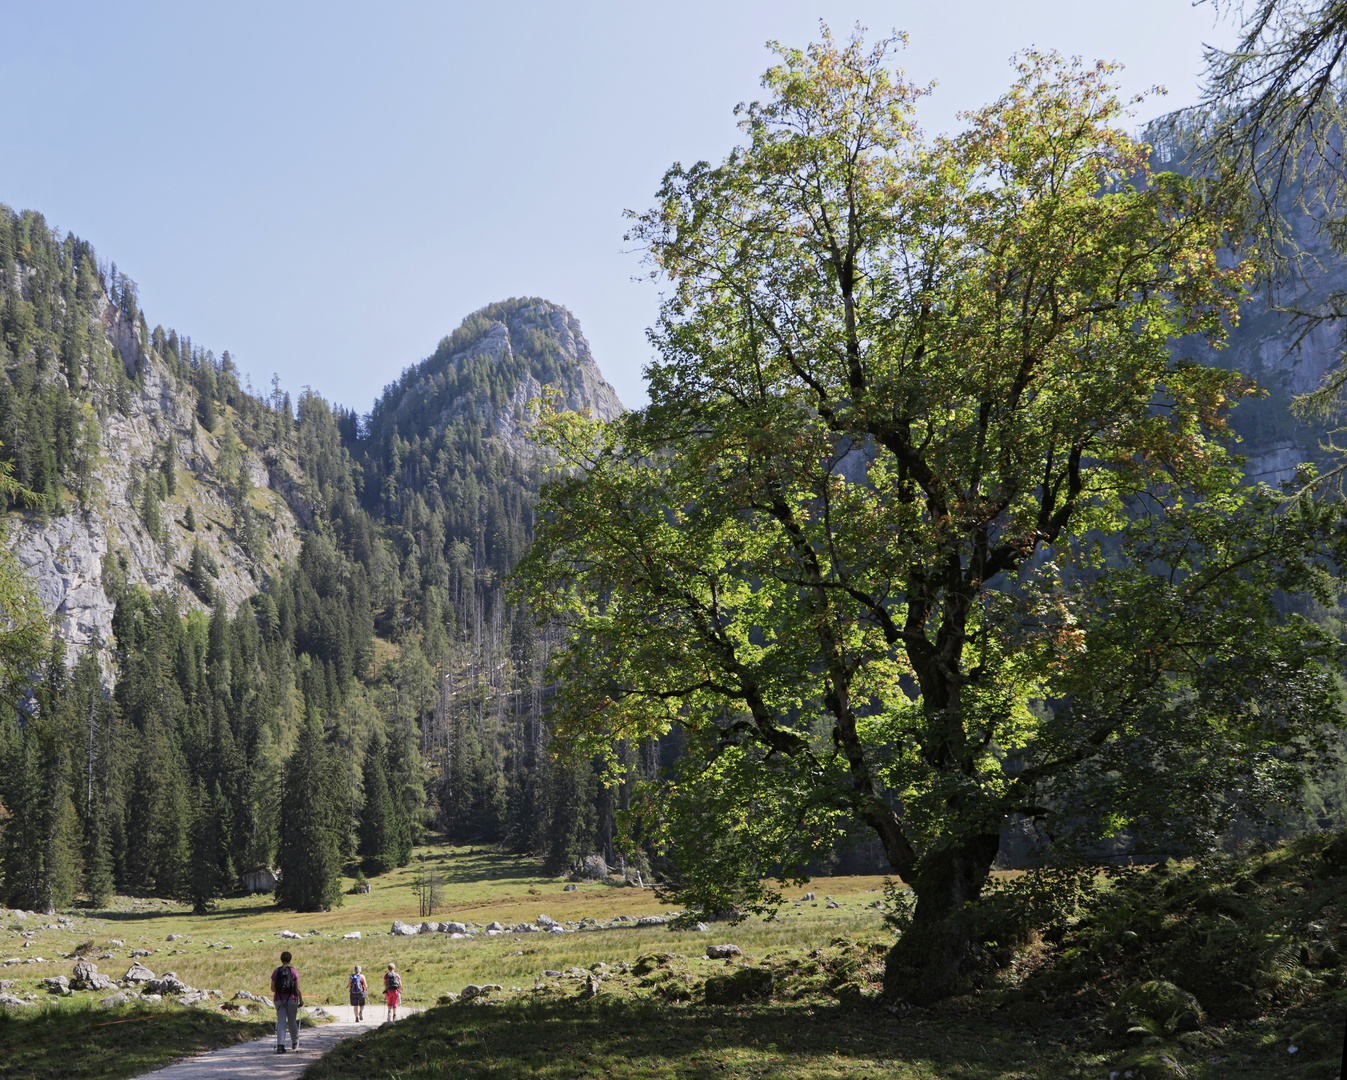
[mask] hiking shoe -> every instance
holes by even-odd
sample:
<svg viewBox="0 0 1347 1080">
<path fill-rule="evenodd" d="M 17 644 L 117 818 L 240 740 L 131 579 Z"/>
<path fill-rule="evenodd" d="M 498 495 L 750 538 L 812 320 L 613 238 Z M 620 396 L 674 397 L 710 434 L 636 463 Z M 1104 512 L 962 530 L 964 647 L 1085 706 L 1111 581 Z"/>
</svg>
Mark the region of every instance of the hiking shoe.
<svg viewBox="0 0 1347 1080">
<path fill-rule="evenodd" d="M 275 1052 L 278 1054 L 282 1054 L 286 1052 L 286 1048 L 282 1045 L 277 1045 Z"/>
</svg>

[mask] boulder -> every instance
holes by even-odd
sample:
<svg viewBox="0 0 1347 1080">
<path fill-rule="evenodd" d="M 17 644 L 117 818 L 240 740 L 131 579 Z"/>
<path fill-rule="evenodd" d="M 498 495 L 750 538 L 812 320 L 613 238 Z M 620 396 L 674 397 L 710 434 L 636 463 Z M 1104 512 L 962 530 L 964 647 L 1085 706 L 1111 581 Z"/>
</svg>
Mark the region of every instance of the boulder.
<svg viewBox="0 0 1347 1080">
<path fill-rule="evenodd" d="M 298 939 L 302 936 L 299 933 L 288 930 L 281 930 L 278 935 L 284 939 Z"/>
<path fill-rule="evenodd" d="M 233 1000 L 240 1000 L 251 1001 L 261 1003 L 267 1003 L 268 999 L 245 990 L 239 990 L 234 996 Z"/>
<path fill-rule="evenodd" d="M 131 958 L 134 960 L 143 957 L 148 956 L 152 954 L 152 950 L 137 948 L 131 951 Z"/>
<path fill-rule="evenodd" d="M 577 891 L 578 887 L 575 883 L 568 883 L 563 887 L 563 891 L 568 892 Z"/>
<path fill-rule="evenodd" d="M 486 929 L 488 932 L 493 931 L 501 932 L 506 929 L 504 925 L 496 920 L 487 925 Z"/>
<path fill-rule="evenodd" d="M 826 904 L 826 908 L 831 909 L 836 909 L 841 907 L 840 903 L 834 900 L 830 899 Z"/>
<path fill-rule="evenodd" d="M 119 992 L 99 1000 L 101 1006 L 110 1008 L 126 1004 L 130 1000 L 125 993 Z"/>
<path fill-rule="evenodd" d="M 127 972 L 123 977 L 122 982 L 126 984 L 136 985 L 148 982 L 156 978 L 155 973 L 146 967 L 137 962 L 131 965 Z"/>
<path fill-rule="evenodd" d="M 467 934 L 469 928 L 466 924 L 459 922 L 452 921 L 440 923 L 440 930 L 446 933 L 463 935 Z"/>
<path fill-rule="evenodd" d="M 395 936 L 416 936 L 419 932 L 419 928 L 415 926 L 410 925 L 399 920 L 394 920 L 390 933 Z"/>
<path fill-rule="evenodd" d="M 42 979 L 43 983 L 49 993 L 67 995 L 71 993 L 69 982 L 66 976 L 61 975 Z"/>
<path fill-rule="evenodd" d="M 149 980 L 144 984 L 143 991 L 150 993 L 164 995 L 176 995 L 198 993 L 197 989 L 188 985 L 178 978 L 175 972 L 168 972 L 158 978 Z"/>
<path fill-rule="evenodd" d="M 95 964 L 88 960 L 81 958 L 74 966 L 70 986 L 76 990 L 100 990 L 113 988 L 115 984 L 108 976 L 99 973 Z"/>
<path fill-rule="evenodd" d="M 257 868 L 242 875 L 242 881 L 246 892 L 250 894 L 255 893 L 269 893 L 274 891 L 278 880 L 278 875 L 266 868 Z"/>
<path fill-rule="evenodd" d="M 161 1003 L 162 999 L 162 995 L 155 993 L 142 993 L 140 996 L 140 1000 L 148 1003 L 155 1004 Z"/>
<path fill-rule="evenodd" d="M 361 931 L 353 931 L 342 936 L 342 940 L 361 940 Z"/>
<path fill-rule="evenodd" d="M 542 972 L 542 976 L 546 978 L 559 978 L 563 974 L 559 970 L 551 969 L 546 969 Z"/>
<path fill-rule="evenodd" d="M 705 997 L 707 1004 L 718 1005 L 736 1004 L 747 1001 L 759 1001 L 769 999 L 774 987 L 774 976 L 770 970 L 761 968 L 742 968 L 730 974 L 709 978 L 705 985 Z"/>
<path fill-rule="evenodd" d="M 320 930 L 315 929 L 311 929 L 307 931 L 305 936 L 323 936 Z"/>
<path fill-rule="evenodd" d="M 816 898 L 814 892 L 807 892 L 802 898 L 803 901 L 814 901 Z"/>
<path fill-rule="evenodd" d="M 599 880 L 606 879 L 609 875 L 609 869 L 601 854 L 591 854 L 585 858 L 579 870 L 581 876 L 588 880 Z"/>
<path fill-rule="evenodd" d="M 709 932 L 709 928 L 705 923 L 699 922 L 690 927 L 693 932 Z"/>
<path fill-rule="evenodd" d="M 557 922 L 548 915 L 544 914 L 540 914 L 537 919 L 536 922 L 539 927 L 549 927 L 559 925 Z"/>
<path fill-rule="evenodd" d="M 667 920 L 664 916 L 654 915 L 642 917 L 637 921 L 637 925 L 641 927 L 665 925 Z"/>
<path fill-rule="evenodd" d="M 733 944 L 723 944 L 719 945 L 711 945 L 706 948 L 706 954 L 707 958 L 715 960 L 721 960 L 743 955 L 741 948 Z"/>
<path fill-rule="evenodd" d="M 13 980 L 0 979 L 0 992 L 10 992 L 14 987 L 16 981 Z"/>
</svg>

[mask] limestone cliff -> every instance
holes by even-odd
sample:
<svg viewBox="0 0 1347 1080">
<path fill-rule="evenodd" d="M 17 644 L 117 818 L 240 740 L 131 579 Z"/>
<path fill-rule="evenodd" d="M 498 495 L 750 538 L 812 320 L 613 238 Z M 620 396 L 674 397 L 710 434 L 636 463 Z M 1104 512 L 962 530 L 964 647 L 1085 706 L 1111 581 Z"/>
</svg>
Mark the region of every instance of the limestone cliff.
<svg viewBox="0 0 1347 1080">
<path fill-rule="evenodd" d="M 234 449 L 238 466 L 250 476 L 253 550 L 246 550 L 237 534 L 238 515 L 229 495 L 230 484 L 217 468 L 230 412 L 212 435 L 196 419 L 197 392 L 144 348 L 139 327 L 111 314 L 103 322 L 108 342 L 118 351 L 134 381 L 120 407 L 103 418 L 89 493 L 81 507 L 74 499 L 62 499 L 63 510 L 53 514 L 31 512 L 11 521 L 9 541 L 31 574 L 40 597 L 67 643 L 69 660 L 94 643 L 111 644 L 113 603 L 108 586 L 114 581 L 175 594 L 183 607 L 205 607 L 202 589 L 191 587 L 187 565 L 194 545 L 199 545 L 212 570 L 211 593 L 233 611 L 241 601 L 264 586 L 275 569 L 298 555 L 300 526 L 284 496 L 270 484 L 269 470 L 257 452 L 240 443 Z M 159 507 L 159 536 L 153 536 L 139 509 L 137 493 L 167 458 L 176 464 L 174 490 Z"/>
</svg>

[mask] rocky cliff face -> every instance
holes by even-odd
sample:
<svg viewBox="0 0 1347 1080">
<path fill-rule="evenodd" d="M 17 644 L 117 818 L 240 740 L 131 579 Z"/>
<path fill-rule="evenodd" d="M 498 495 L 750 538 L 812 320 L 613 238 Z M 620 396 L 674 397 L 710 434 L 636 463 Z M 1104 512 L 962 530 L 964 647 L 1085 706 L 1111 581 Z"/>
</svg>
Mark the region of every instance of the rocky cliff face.
<svg viewBox="0 0 1347 1080">
<path fill-rule="evenodd" d="M 196 420 L 196 391 L 180 382 L 144 350 L 138 331 L 122 318 L 109 316 L 104 323 L 108 340 L 118 351 L 137 384 L 126 412 L 115 411 L 103 420 L 93 488 L 86 505 L 53 515 L 28 513 L 12 523 L 9 540 L 66 642 L 71 662 L 89 646 L 111 644 L 113 603 L 108 586 L 114 581 L 175 594 L 184 607 L 206 607 L 188 580 L 188 559 L 197 544 L 213 568 L 212 593 L 231 610 L 265 584 L 276 569 L 299 554 L 299 522 L 280 491 L 269 486 L 268 470 L 256 452 L 238 445 L 239 467 L 248 471 L 254 488 L 249 497 L 255 521 L 253 551 L 246 550 L 237 534 L 236 516 L 224 479 L 216 469 L 225 427 L 208 434 Z M 159 537 L 152 536 L 140 513 L 138 491 L 164 460 L 171 442 L 176 491 L 160 505 Z"/>
<path fill-rule="evenodd" d="M 62 513 L 15 516 L 9 540 L 65 640 L 70 663 L 85 649 L 112 645 L 113 591 L 121 584 L 174 594 L 183 608 L 207 606 L 188 566 L 196 545 L 213 571 L 209 592 L 231 612 L 299 554 L 303 530 L 314 523 L 298 493 L 301 466 L 292 456 L 276 467 L 274 446 L 250 449 L 234 438 L 229 469 L 221 467 L 230 410 L 211 433 L 199 423 L 197 391 L 147 349 L 142 329 L 108 303 L 100 320 L 103 337 L 124 363 L 135 388 L 101 423 L 94 483 L 83 507 L 68 499 Z M 399 397 L 379 403 L 406 430 L 468 422 L 499 448 L 525 455 L 535 452 L 527 439 L 532 404 L 550 384 L 558 389 L 566 406 L 611 420 L 624 410 L 614 391 L 603 377 L 573 314 L 546 301 L 510 302 L 483 310 L 502 317 L 476 319 L 472 335 L 403 374 Z M 146 524 L 143 509 L 143 486 L 168 460 L 174 462 L 175 491 L 160 504 L 158 536 Z M 230 478 L 241 468 L 248 473 L 251 536 L 242 535 L 235 501 L 240 486 Z M 262 455 L 273 458 L 270 471 Z"/>
</svg>

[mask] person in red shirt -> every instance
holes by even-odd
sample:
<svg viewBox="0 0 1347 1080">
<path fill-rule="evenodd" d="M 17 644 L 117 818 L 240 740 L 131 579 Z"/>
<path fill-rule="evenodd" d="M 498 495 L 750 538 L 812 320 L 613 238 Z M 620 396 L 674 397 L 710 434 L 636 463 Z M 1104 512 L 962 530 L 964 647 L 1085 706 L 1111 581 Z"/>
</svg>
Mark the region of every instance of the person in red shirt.
<svg viewBox="0 0 1347 1080">
<path fill-rule="evenodd" d="M 303 1004 L 298 972 L 291 964 L 291 952 L 285 951 L 280 954 L 281 965 L 274 970 L 270 978 L 277 1015 L 277 1054 L 286 1052 L 284 1036 L 288 1025 L 290 1036 L 290 1049 L 297 1050 L 298 1042 L 298 1010 Z"/>
<path fill-rule="evenodd" d="M 400 975 L 396 972 L 395 964 L 390 962 L 384 977 L 385 994 L 387 1006 L 387 1020 L 394 1022 L 397 1018 L 397 1011 L 400 1001 L 400 994 L 402 986 Z"/>
</svg>

